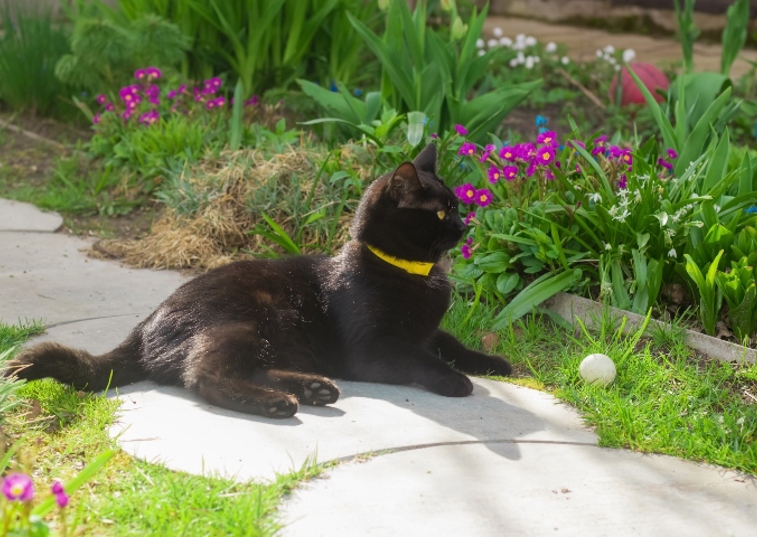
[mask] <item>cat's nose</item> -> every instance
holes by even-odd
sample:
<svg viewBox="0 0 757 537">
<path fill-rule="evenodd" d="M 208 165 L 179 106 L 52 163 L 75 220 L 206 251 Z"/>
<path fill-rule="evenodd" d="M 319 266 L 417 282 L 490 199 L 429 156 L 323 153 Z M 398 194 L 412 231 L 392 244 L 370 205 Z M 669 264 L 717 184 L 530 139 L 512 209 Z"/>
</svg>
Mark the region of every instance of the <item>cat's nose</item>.
<svg viewBox="0 0 757 537">
<path fill-rule="evenodd" d="M 453 221 L 455 226 L 458 231 L 463 231 L 466 227 L 464 222 L 462 220 L 458 215 L 455 215 L 454 221 Z"/>
</svg>

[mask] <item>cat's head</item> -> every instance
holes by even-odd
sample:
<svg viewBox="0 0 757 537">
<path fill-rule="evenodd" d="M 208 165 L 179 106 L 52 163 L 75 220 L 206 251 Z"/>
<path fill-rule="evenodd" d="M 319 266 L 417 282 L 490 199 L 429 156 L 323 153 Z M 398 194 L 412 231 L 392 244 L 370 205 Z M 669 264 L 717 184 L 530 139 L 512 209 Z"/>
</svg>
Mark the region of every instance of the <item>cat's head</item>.
<svg viewBox="0 0 757 537">
<path fill-rule="evenodd" d="M 395 170 L 375 180 L 365 192 L 357 210 L 352 227 L 352 238 L 378 248 L 391 255 L 404 259 L 436 262 L 442 254 L 456 245 L 462 237 L 465 226 L 458 213 L 458 200 L 452 191 L 444 185 L 441 178 L 436 175 L 436 146 L 429 143 L 412 162 L 405 162 Z"/>
</svg>

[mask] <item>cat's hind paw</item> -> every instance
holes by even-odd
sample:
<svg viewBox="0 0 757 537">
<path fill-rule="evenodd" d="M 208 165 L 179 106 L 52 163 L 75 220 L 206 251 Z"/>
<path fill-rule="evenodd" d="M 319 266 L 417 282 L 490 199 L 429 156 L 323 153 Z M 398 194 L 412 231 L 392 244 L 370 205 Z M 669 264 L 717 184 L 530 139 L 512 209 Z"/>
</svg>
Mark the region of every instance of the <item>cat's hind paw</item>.
<svg viewBox="0 0 757 537">
<path fill-rule="evenodd" d="M 309 380 L 302 385 L 301 393 L 297 394 L 298 400 L 304 404 L 309 404 L 314 406 L 332 404 L 338 400 L 340 393 L 339 388 L 329 379 L 323 377 L 316 380 Z"/>
</svg>

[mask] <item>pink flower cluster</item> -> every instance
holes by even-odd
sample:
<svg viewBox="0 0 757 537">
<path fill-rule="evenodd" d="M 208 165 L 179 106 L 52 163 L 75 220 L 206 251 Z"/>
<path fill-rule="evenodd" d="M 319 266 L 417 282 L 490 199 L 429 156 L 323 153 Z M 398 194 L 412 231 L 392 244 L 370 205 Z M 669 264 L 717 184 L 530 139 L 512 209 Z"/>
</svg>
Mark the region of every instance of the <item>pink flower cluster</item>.
<svg viewBox="0 0 757 537">
<path fill-rule="evenodd" d="M 121 88 L 118 94 L 124 109 L 119 116 L 125 121 L 129 121 L 137 111 L 140 104 L 148 101 L 152 107 L 139 115 L 138 122 L 143 125 L 150 125 L 158 121 L 161 116 L 158 108 L 161 104 L 161 88 L 152 82 L 163 77 L 160 69 L 153 67 L 135 70 L 134 76 L 138 82 Z M 217 95 L 223 83 L 220 77 L 214 77 L 203 81 L 202 86 L 191 89 L 194 102 L 203 103 L 206 110 L 219 109 L 225 107 L 228 99 L 223 95 Z M 188 113 L 188 109 L 182 109 L 181 97 L 189 94 L 187 84 L 182 84 L 178 88 L 170 90 L 165 97 L 172 102 L 169 112 L 177 112 Z M 101 122 L 103 113 L 116 113 L 116 105 L 108 100 L 108 96 L 102 94 L 97 96 L 97 102 L 104 107 L 104 111 L 93 115 L 93 123 L 97 124 Z M 259 97 L 255 95 L 244 102 L 245 107 L 258 105 Z"/>
<path fill-rule="evenodd" d="M 29 502 L 34 498 L 35 492 L 34 485 L 31 477 L 26 474 L 20 473 L 14 473 L 7 476 L 2 479 L 2 493 L 8 501 L 25 503 Z M 67 494 L 62 483 L 56 480 L 52 484 L 51 489 L 57 505 L 62 508 L 67 506 L 70 498 Z"/>
</svg>

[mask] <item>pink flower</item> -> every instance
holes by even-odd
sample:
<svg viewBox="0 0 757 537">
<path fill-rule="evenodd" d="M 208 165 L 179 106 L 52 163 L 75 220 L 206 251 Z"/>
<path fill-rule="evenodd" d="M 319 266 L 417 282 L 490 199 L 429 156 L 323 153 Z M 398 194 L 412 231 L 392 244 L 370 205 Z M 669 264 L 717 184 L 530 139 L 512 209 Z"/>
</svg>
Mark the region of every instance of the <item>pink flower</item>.
<svg viewBox="0 0 757 537">
<path fill-rule="evenodd" d="M 145 69 L 145 70 L 148 77 L 155 79 L 161 78 L 162 74 L 161 70 L 155 67 L 149 67 Z"/>
<path fill-rule="evenodd" d="M 626 164 L 630 166 L 633 162 L 633 157 L 630 151 L 628 150 L 627 150 L 622 153 L 621 160 Z"/>
<path fill-rule="evenodd" d="M 93 119 L 92 117 L 93 124 L 99 124 L 99 123 L 101 119 L 101 114 L 97 113 L 98 114 L 94 114 Z"/>
<path fill-rule="evenodd" d="M 13 473 L 2 479 L 2 491 L 8 501 L 12 501 L 29 502 L 34 496 L 34 488 L 32 480 L 28 475 L 20 473 Z"/>
<path fill-rule="evenodd" d="M 496 166 L 491 166 L 488 170 L 488 178 L 489 182 L 493 184 L 498 182 L 502 175 L 502 171 Z"/>
<path fill-rule="evenodd" d="M 135 85 L 130 85 L 124 87 L 119 90 L 119 95 L 122 100 L 127 103 L 134 100 L 138 97 L 139 90 L 140 90 L 139 86 Z"/>
<path fill-rule="evenodd" d="M 484 162 L 489 159 L 489 158 L 491 154 L 496 148 L 497 147 L 493 144 L 489 144 L 485 146 L 485 149 L 480 159 L 480 162 Z"/>
<path fill-rule="evenodd" d="M 555 175 L 554 174 L 551 170 L 547 169 L 545 172 L 545 179 L 550 180 L 550 181 L 555 179 Z"/>
<path fill-rule="evenodd" d="M 475 144 L 468 142 L 464 142 L 460 148 L 458 155 L 469 156 L 475 154 L 476 150 Z"/>
<path fill-rule="evenodd" d="M 259 96 L 257 95 L 253 95 L 252 97 L 244 102 L 244 106 L 254 106 L 258 104 L 259 102 Z"/>
<path fill-rule="evenodd" d="M 555 148 L 548 146 L 540 148 L 537 152 L 537 160 L 540 165 L 547 165 L 553 162 L 555 158 Z"/>
<path fill-rule="evenodd" d="M 469 259 L 473 253 L 473 249 L 471 247 L 472 241 L 473 243 L 473 238 L 469 237 L 463 245 L 462 244 L 461 251 L 462 255 L 464 259 Z"/>
<path fill-rule="evenodd" d="M 528 162 L 535 153 L 536 152 L 536 148 L 534 144 L 530 142 L 518 144 L 514 148 L 517 159 L 523 162 Z"/>
<path fill-rule="evenodd" d="M 107 103 L 105 107 L 105 110 L 110 112 L 115 111 L 115 107 L 113 103 Z"/>
<path fill-rule="evenodd" d="M 516 166 L 506 166 L 503 170 L 504 177 L 507 181 L 511 181 L 515 179 L 517 176 L 519 172 L 519 168 Z"/>
<path fill-rule="evenodd" d="M 627 176 L 624 174 L 622 174 L 619 179 L 618 183 L 618 187 L 621 189 L 627 189 Z"/>
<path fill-rule="evenodd" d="M 134 74 L 134 78 L 141 80 L 147 77 L 147 69 L 137 69 Z"/>
<path fill-rule="evenodd" d="M 167 98 L 170 99 L 174 99 L 176 96 L 177 98 L 178 93 L 176 90 L 172 90 L 167 94 Z"/>
<path fill-rule="evenodd" d="M 510 146 L 504 146 L 499 153 L 499 157 L 509 162 L 514 162 L 517 156 L 514 147 Z"/>
<path fill-rule="evenodd" d="M 476 214 L 475 211 L 470 211 L 466 216 L 464 220 L 464 223 L 466 226 L 469 225 L 472 219 L 475 218 Z"/>
<path fill-rule="evenodd" d="M 668 158 L 672 160 L 677 158 L 678 156 L 677 152 L 673 149 L 667 149 L 667 152 Z"/>
<path fill-rule="evenodd" d="M 546 131 L 539 134 L 537 138 L 537 144 L 543 144 L 555 146 L 557 145 L 557 137 L 555 131 Z"/>
<path fill-rule="evenodd" d="M 56 504 L 61 508 L 66 507 L 69 503 L 69 497 L 66 493 L 64 487 L 60 481 L 54 481 L 51 487 L 51 490 L 55 497 Z"/>
<path fill-rule="evenodd" d="M 139 122 L 146 125 L 150 125 L 157 121 L 159 117 L 157 110 L 153 110 L 142 114 L 139 119 Z"/>
<path fill-rule="evenodd" d="M 464 136 L 468 134 L 468 132 L 466 128 L 462 125 L 456 123 L 455 128 L 455 129 L 460 136 Z"/>
<path fill-rule="evenodd" d="M 608 139 L 608 135 L 602 135 L 600 136 L 594 140 L 594 144 L 595 146 L 604 147 Z"/>
<path fill-rule="evenodd" d="M 673 164 L 669 162 L 662 158 L 658 158 L 657 164 L 665 168 L 670 171 L 671 170 L 673 170 Z"/>
<path fill-rule="evenodd" d="M 99 94 L 96 99 L 97 103 L 102 105 L 106 103 L 107 99 L 107 96 L 103 94 Z"/>
<path fill-rule="evenodd" d="M 470 182 L 455 188 L 455 193 L 462 202 L 466 204 L 470 204 L 474 202 L 476 194 L 476 190 L 474 186 Z"/>
<path fill-rule="evenodd" d="M 480 189 L 475 191 L 475 195 L 474 202 L 481 207 L 485 207 L 492 203 L 492 197 L 491 192 L 487 189 Z"/>
<path fill-rule="evenodd" d="M 530 161 L 525 173 L 526 173 L 527 178 L 528 176 L 529 178 L 533 176 L 536 170 L 536 162 L 537 161 L 534 160 Z"/>
<path fill-rule="evenodd" d="M 438 138 L 438 134 L 434 133 L 432 133 L 431 136 L 433 139 L 437 139 Z"/>
</svg>

